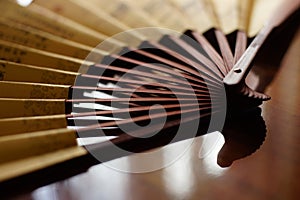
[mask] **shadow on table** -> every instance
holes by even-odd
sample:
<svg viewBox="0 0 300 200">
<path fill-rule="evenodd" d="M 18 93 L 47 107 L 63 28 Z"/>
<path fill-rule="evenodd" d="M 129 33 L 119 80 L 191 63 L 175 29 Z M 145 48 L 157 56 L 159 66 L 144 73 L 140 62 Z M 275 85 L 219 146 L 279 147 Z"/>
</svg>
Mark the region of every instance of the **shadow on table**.
<svg viewBox="0 0 300 200">
<path fill-rule="evenodd" d="M 259 78 L 259 82 L 258 87 L 255 89 L 260 92 L 264 92 L 265 90 L 275 77 L 279 69 L 283 58 L 294 37 L 299 29 L 300 21 L 300 8 L 298 11 L 294 13 L 291 17 L 281 25 L 275 29 L 267 39 L 264 44 L 259 51 L 253 62 L 254 64 L 252 70 Z"/>
<path fill-rule="evenodd" d="M 255 152 L 262 144 L 266 135 L 266 126 L 261 114 L 261 108 L 258 107 L 253 110 L 246 112 L 235 113 L 235 115 L 228 115 L 224 128 L 222 133 L 225 139 L 225 143 L 220 151 L 218 155 L 218 164 L 223 167 L 228 167 L 236 160 L 243 158 Z M 300 21 L 300 10 L 299 10 L 291 16 L 287 21 L 275 30 L 273 32 L 264 44 L 253 61 L 254 65 L 252 72 L 258 76 L 258 84 L 255 90 L 263 93 L 272 82 L 280 68 L 281 63 L 284 56 L 290 45 L 292 40 L 299 29 Z"/>
<path fill-rule="evenodd" d="M 261 115 L 261 108 L 255 108 L 254 110 L 237 114 L 227 119 L 224 127 L 222 133 L 225 139 L 225 143 L 219 152 L 217 162 L 222 167 L 227 167 L 231 165 L 234 161 L 245 157 L 253 153 L 263 144 L 266 134 L 266 126 L 264 121 Z"/>
</svg>

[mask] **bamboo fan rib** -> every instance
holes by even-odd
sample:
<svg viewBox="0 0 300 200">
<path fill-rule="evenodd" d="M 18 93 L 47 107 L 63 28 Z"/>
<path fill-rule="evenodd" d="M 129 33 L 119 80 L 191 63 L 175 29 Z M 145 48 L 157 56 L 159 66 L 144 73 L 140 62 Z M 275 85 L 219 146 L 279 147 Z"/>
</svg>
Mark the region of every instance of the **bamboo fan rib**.
<svg viewBox="0 0 300 200">
<path fill-rule="evenodd" d="M 248 59 L 245 52 L 251 38 L 259 34 L 265 22 L 273 17 L 276 8 L 288 3 L 282 0 L 184 0 L 89 0 L 64 0 L 36 0 L 27 7 L 20 7 L 14 0 L 0 1 L 1 16 L 0 21 L 0 137 L 0 182 L 75 158 L 87 155 L 88 151 L 77 143 L 76 138 L 100 137 L 113 136 L 111 140 L 85 146 L 89 150 L 99 151 L 106 155 L 103 161 L 110 160 L 124 155 L 110 153 L 114 144 L 132 152 L 138 152 L 153 148 L 149 143 L 158 142 L 158 146 L 167 144 L 174 137 L 173 133 L 183 124 L 194 124 L 200 119 L 197 135 L 206 133 L 211 119 L 214 114 L 226 113 L 225 90 L 228 97 L 227 103 L 229 111 L 251 108 L 270 98 L 254 91 L 243 84 L 238 90 L 227 91 L 222 79 L 242 68 L 237 68 L 239 59 Z M 299 8 L 299 3 L 294 3 L 287 14 Z M 140 138 L 151 136 L 155 132 L 160 132 L 146 142 Z M 135 124 L 146 127 L 135 130 Z M 188 133 L 180 139 L 193 137 Z M 132 28 L 159 27 L 148 29 L 134 29 Z M 248 73 L 243 72 L 244 77 L 238 77 L 243 80 Z M 121 127 L 130 127 L 126 131 Z M 118 34 L 126 30 L 126 34 Z M 99 48 L 94 48 L 102 42 Z"/>
</svg>

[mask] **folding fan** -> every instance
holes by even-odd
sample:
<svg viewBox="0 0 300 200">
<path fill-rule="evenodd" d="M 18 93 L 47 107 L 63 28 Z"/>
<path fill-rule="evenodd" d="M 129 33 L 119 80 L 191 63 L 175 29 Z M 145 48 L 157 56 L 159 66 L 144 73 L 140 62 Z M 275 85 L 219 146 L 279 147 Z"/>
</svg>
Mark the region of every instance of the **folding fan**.
<svg viewBox="0 0 300 200">
<path fill-rule="evenodd" d="M 250 109 L 269 99 L 268 96 L 254 91 L 245 85 L 245 79 L 250 69 L 252 60 L 269 33 L 299 7 L 299 1 L 267 0 L 141 0 L 137 1 L 129 0 L 51 0 L 36 0 L 27 7 L 21 7 L 15 1 L 1 1 L 0 36 L 0 119 L 0 182 L 65 161 L 84 156 L 91 152 L 101 153 L 102 162 L 126 155 L 206 133 L 213 130 L 222 130 L 222 124 L 214 126 L 215 120 L 225 120 L 227 113 Z M 111 140 L 81 146 L 77 145 L 76 138 L 104 137 L 113 136 Z M 178 130 L 183 127 L 189 131 L 178 135 Z M 127 151 L 114 153 L 115 146 Z M 254 38 L 248 47 L 250 38 Z"/>
</svg>

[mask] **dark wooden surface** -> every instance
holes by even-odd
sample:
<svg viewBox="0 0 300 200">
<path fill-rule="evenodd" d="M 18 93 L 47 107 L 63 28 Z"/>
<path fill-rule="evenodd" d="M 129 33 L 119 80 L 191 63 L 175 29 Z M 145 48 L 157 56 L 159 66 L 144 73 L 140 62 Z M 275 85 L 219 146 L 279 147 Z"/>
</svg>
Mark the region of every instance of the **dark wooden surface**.
<svg viewBox="0 0 300 200">
<path fill-rule="evenodd" d="M 203 158 L 199 157 L 200 148 L 203 143 L 204 137 L 197 138 L 191 147 L 187 150 L 185 154 L 169 166 L 153 172 L 137 174 L 122 172 L 103 165 L 92 166 L 88 171 L 65 180 L 41 187 L 27 193 L 18 195 L 13 198 L 20 199 L 120 199 L 248 199 L 262 200 L 269 199 L 285 200 L 290 199 L 299 199 L 300 193 L 300 136 L 299 132 L 300 124 L 300 61 L 299 57 L 300 47 L 300 31 L 298 31 L 280 65 L 263 63 L 256 66 L 256 71 L 260 72 L 261 87 L 273 98 L 262 106 L 262 114 L 267 130 L 264 140 L 260 148 L 250 155 L 235 161 L 230 167 L 222 168 L 217 165 L 217 156 L 220 146 L 218 146 L 207 156 Z M 188 141 L 182 141 L 169 146 L 158 156 L 153 158 L 152 163 L 163 163 L 165 158 L 172 154 L 176 150 L 185 148 Z M 125 157 L 108 163 L 117 165 L 127 166 L 131 168 L 145 164 L 138 158 Z M 254 120 L 252 127 L 257 126 L 258 121 Z M 235 152 L 231 151 L 232 156 L 240 157 Z M 273 49 L 275 56 L 278 49 Z M 238 141 L 233 144 L 239 146 Z M 273 54 L 269 53 L 271 59 Z M 214 132 L 213 137 L 218 134 Z M 283 37 L 282 40 L 288 39 Z"/>
</svg>

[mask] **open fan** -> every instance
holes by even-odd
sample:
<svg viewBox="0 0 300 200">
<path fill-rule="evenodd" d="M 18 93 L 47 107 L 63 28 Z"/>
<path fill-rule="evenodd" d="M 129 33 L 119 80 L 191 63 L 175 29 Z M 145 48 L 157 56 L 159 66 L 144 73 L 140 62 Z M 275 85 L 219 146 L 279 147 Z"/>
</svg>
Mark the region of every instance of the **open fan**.
<svg viewBox="0 0 300 200">
<path fill-rule="evenodd" d="M 0 62 L 0 131 L 0 181 L 5 180 L 68 160 L 84 156 L 90 153 L 100 153 L 102 162 L 126 155 L 132 152 L 140 152 L 157 146 L 207 133 L 212 130 L 221 130 L 226 114 L 255 107 L 268 100 L 268 96 L 254 91 L 245 85 L 245 79 L 250 69 L 252 60 L 269 33 L 299 7 L 299 1 L 233 0 L 158 0 L 142 0 L 138 1 L 124 0 L 74 0 L 58 1 L 35 0 L 31 5 L 23 8 L 13 1 L 1 1 Z M 81 138 L 113 136 L 110 140 L 78 147 L 76 139 Z M 116 146 L 124 151 L 114 151 Z M 220 120 L 217 126 L 214 120 Z M 276 7 L 280 8 L 275 12 Z"/>
</svg>

